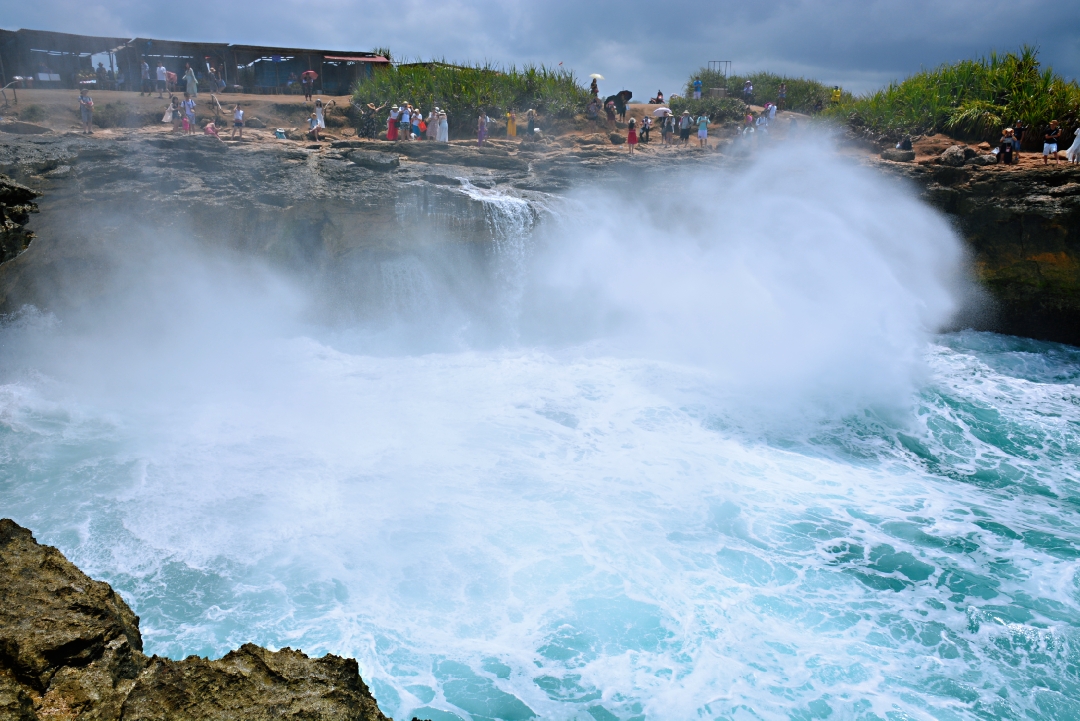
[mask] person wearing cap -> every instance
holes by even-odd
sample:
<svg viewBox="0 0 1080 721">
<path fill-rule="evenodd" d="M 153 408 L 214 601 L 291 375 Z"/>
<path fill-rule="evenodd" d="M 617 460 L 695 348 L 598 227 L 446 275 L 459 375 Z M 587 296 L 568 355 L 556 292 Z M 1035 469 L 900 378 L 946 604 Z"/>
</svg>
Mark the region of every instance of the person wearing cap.
<svg viewBox="0 0 1080 721">
<path fill-rule="evenodd" d="M 412 109 L 410 104 L 406 102 L 402 107 L 399 118 L 398 131 L 398 140 L 403 141 L 407 141 L 411 140 L 412 129 L 411 124 Z"/>
<path fill-rule="evenodd" d="M 679 136 L 684 146 L 688 144 L 691 130 L 692 122 L 691 116 L 689 110 L 684 110 L 679 122 Z"/>
<path fill-rule="evenodd" d="M 398 133 L 398 122 L 400 115 L 400 107 L 396 104 L 392 106 L 389 116 L 387 126 L 387 141 L 396 141 Z"/>
</svg>

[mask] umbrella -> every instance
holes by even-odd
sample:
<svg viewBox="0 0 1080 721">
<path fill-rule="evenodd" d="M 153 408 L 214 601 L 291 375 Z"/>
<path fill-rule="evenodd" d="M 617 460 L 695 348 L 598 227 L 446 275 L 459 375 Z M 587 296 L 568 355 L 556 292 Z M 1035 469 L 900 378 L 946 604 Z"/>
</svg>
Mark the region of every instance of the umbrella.
<svg viewBox="0 0 1080 721">
<path fill-rule="evenodd" d="M 665 107 L 659 107 L 654 110 L 653 113 L 654 116 L 664 116 L 672 114 L 672 112 L 669 108 Z"/>
<path fill-rule="evenodd" d="M 590 75 L 590 78 L 600 80 L 605 79 L 601 74 L 595 73 Z"/>
<path fill-rule="evenodd" d="M 313 80 L 318 78 L 318 74 L 313 70 L 306 70 L 301 75 L 302 78 L 309 78 Z"/>
</svg>

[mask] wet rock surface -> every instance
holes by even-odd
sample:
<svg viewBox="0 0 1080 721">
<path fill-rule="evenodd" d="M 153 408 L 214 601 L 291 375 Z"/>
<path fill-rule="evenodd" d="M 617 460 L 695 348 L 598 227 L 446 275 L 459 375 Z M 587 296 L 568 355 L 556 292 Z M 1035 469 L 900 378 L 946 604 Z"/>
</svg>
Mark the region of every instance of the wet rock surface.
<svg viewBox="0 0 1080 721">
<path fill-rule="evenodd" d="M 209 721 L 241 719 L 321 719 L 348 721 L 386 721 L 353 660 L 330 655 L 315 659 L 289 647 L 274 652 L 248 643 L 215 662 L 195 656 L 179 661 L 143 655 L 137 617 L 108 584 L 91 580 L 54 548 L 36 543 L 30 531 L 5 518 L 0 521 L 0 718 L 27 721 L 49 719 L 111 721 Z"/>
<path fill-rule="evenodd" d="M 25 227 L 30 219 L 30 213 L 37 213 L 38 207 L 34 201 L 39 194 L 27 187 L 13 181 L 4 175 L 0 175 L 0 263 L 10 260 L 28 248 L 35 235 Z"/>
<path fill-rule="evenodd" d="M 1010 334 L 1080 345 L 1080 166 L 1050 165 L 1020 170 L 1000 165 L 903 164 L 876 162 L 877 167 L 914 183 L 924 199 L 954 219 L 971 252 L 976 276 L 996 300 L 996 306 L 982 322 L 986 327 Z"/>
<path fill-rule="evenodd" d="M 339 273 L 319 281 L 326 288 L 365 268 L 371 258 L 409 251 L 420 237 L 426 242 L 469 243 L 486 236 L 488 219 L 466 191 L 477 188 L 506 192 L 543 203 L 578 186 L 626 182 L 644 188 L 665 173 L 744 162 L 744 156 L 699 149 L 642 145 L 632 158 L 602 133 L 573 137 L 491 141 L 481 149 L 472 141 L 391 143 L 353 139 L 318 144 L 281 141 L 226 144 L 206 136 L 183 137 L 159 133 L 135 133 L 110 139 L 72 135 L 0 137 L 0 171 L 40 196 L 40 212 L 29 226 L 38 235 L 28 251 L 0 266 L 0 312 L 11 312 L 28 303 L 48 311 L 59 308 L 58 290 L 67 287 L 70 273 L 102 265 L 102 249 L 137 248 L 136 232 L 199 238 L 201 242 L 253 254 L 311 276 Z M 997 301 L 995 309 L 972 320 L 976 327 L 1080 345 L 1080 192 L 1080 170 L 1066 165 L 1021 169 L 989 163 L 974 148 L 954 145 L 932 158 L 913 163 L 904 158 L 863 158 L 877 169 L 913 182 L 926 200 L 954 218 L 971 251 L 976 274 Z"/>
</svg>

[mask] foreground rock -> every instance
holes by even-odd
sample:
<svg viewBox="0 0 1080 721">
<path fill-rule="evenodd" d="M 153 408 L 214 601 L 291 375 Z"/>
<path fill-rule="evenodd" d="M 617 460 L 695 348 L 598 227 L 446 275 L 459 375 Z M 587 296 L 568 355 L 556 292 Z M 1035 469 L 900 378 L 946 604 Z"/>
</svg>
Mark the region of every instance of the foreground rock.
<svg viewBox="0 0 1080 721">
<path fill-rule="evenodd" d="M 0 521 L 0 720 L 81 719 L 99 721 L 208 721 L 280 719 L 325 719 L 335 721 L 387 721 L 361 678 L 356 660 L 327 655 L 316 660 L 287 647 L 275 653 L 249 643 L 215 661 L 192 656 L 181 661 L 143 655 L 137 617 L 109 585 L 88 578 L 56 549 L 36 543 L 30 531 L 5 518 Z"/>
</svg>

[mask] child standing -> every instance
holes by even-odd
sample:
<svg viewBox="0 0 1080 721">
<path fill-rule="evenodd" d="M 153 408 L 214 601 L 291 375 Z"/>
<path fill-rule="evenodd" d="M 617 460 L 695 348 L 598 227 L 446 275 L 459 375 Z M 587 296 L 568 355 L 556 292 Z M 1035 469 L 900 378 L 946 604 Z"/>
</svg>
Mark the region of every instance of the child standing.
<svg viewBox="0 0 1080 721">
<path fill-rule="evenodd" d="M 181 104 L 184 111 L 184 129 L 186 134 L 193 135 L 195 131 L 195 110 L 196 104 L 189 93 L 184 93 L 185 100 Z"/>
<path fill-rule="evenodd" d="M 89 96 L 86 88 L 81 88 L 79 99 L 80 115 L 84 134 L 92 134 L 92 125 L 93 99 Z"/>
<path fill-rule="evenodd" d="M 636 119 L 630 118 L 628 125 L 628 133 L 627 142 L 629 150 L 629 154 L 633 156 L 634 149 L 638 142 L 636 127 Z"/>
<path fill-rule="evenodd" d="M 231 137 L 230 139 L 236 139 L 238 132 L 240 140 L 242 140 L 242 132 L 244 125 L 244 113 L 239 104 L 236 104 L 233 110 L 233 125 Z"/>
</svg>

